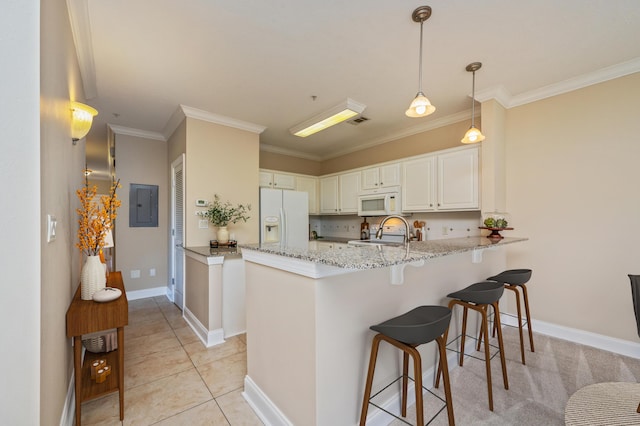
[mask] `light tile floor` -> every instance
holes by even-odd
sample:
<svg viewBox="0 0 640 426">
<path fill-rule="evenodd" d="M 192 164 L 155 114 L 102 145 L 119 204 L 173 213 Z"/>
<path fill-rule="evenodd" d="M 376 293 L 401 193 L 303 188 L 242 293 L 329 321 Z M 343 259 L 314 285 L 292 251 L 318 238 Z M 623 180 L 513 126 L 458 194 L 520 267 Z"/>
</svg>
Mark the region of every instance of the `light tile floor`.
<svg viewBox="0 0 640 426">
<path fill-rule="evenodd" d="M 244 335 L 231 337 L 223 344 L 210 348 L 206 348 L 183 319 L 181 311 L 164 296 L 129 301 L 129 324 L 125 329 L 125 345 L 124 396 L 125 412 L 124 421 L 119 421 L 118 394 L 114 393 L 98 399 L 86 402 L 82 405 L 82 425 L 240 425 L 244 426 L 263 425 L 241 395 L 246 368 L 246 341 Z"/>
</svg>

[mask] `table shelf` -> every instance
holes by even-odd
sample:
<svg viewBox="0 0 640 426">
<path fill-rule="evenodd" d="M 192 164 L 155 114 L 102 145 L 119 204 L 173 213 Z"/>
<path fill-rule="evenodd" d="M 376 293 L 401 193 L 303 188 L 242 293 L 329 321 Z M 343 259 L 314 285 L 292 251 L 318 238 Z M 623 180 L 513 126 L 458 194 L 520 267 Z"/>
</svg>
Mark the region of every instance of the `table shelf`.
<svg viewBox="0 0 640 426">
<path fill-rule="evenodd" d="M 79 286 L 69 307 L 66 314 L 66 327 L 67 337 L 73 338 L 74 353 L 75 387 L 75 426 L 81 426 L 81 402 L 93 399 L 117 391 L 119 395 L 120 421 L 124 419 L 124 328 L 128 323 L 128 303 L 121 274 L 120 272 L 111 272 L 107 278 L 107 286 L 120 289 L 123 293 L 119 298 L 109 302 L 100 303 L 92 300 L 81 300 L 81 287 Z M 93 353 L 85 350 L 84 364 L 82 360 L 82 335 L 109 330 L 117 329 L 118 349 L 107 353 Z M 96 383 L 90 376 L 90 367 L 91 361 L 100 358 L 105 358 L 112 369 L 111 373 L 103 383 Z"/>
</svg>

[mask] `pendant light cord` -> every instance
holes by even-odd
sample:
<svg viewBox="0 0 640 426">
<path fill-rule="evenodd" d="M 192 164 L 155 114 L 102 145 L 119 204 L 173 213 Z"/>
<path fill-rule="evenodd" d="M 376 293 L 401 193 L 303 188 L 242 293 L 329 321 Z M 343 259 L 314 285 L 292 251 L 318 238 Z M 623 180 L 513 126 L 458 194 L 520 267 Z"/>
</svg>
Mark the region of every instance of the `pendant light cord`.
<svg viewBox="0 0 640 426">
<path fill-rule="evenodd" d="M 423 42 L 423 26 L 424 20 L 421 20 L 420 25 L 420 29 L 419 60 L 419 92 L 422 93 L 422 64 L 423 60 L 422 56 Z"/>
<path fill-rule="evenodd" d="M 475 71 L 473 71 L 472 84 L 472 127 L 475 127 Z"/>
</svg>

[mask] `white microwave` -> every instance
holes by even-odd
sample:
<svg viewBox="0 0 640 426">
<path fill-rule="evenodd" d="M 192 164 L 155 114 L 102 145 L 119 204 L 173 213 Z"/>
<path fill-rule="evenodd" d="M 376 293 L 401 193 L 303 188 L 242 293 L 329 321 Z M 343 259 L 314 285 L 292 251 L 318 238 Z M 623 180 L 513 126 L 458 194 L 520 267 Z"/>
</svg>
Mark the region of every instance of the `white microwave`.
<svg viewBox="0 0 640 426">
<path fill-rule="evenodd" d="M 400 214 L 401 210 L 400 196 L 400 192 L 399 188 L 390 188 L 387 190 L 374 190 L 367 192 L 360 193 L 358 197 L 358 216 L 383 216 L 395 214 Z"/>
</svg>

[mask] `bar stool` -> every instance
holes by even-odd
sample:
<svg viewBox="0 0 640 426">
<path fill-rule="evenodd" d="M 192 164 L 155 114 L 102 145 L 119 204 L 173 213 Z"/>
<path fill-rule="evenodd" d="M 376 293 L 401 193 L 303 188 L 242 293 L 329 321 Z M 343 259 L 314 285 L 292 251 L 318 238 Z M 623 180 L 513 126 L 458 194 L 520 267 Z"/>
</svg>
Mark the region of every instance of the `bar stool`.
<svg viewBox="0 0 640 426">
<path fill-rule="evenodd" d="M 468 309 L 475 310 L 481 314 L 481 323 L 480 334 L 484 336 L 484 357 L 486 368 L 488 391 L 489 409 L 493 412 L 493 401 L 491 371 L 491 357 L 489 347 L 489 343 L 487 314 L 488 306 L 492 306 L 494 309 L 496 321 L 499 321 L 500 315 L 498 306 L 498 302 L 504 291 L 504 286 L 500 283 L 492 281 L 485 281 L 473 284 L 457 292 L 450 293 L 448 297 L 452 298 L 448 306 L 451 310 L 455 305 L 459 305 L 463 307 L 463 318 L 461 335 L 460 350 L 459 365 L 463 367 L 464 352 Z M 501 329 L 497 327 L 499 351 L 502 367 L 503 380 L 505 389 L 508 389 L 508 380 L 506 368 L 506 363 Z M 435 387 L 439 387 L 440 373 L 440 365 L 437 374 Z M 444 335 L 445 342 L 448 336 L 448 328 Z"/>
<path fill-rule="evenodd" d="M 383 389 L 383 390 L 402 378 L 402 417 L 406 417 L 407 405 L 408 364 L 409 356 L 413 358 L 414 370 L 414 380 L 416 399 L 416 420 L 419 426 L 424 425 L 422 372 L 421 359 L 417 346 L 436 340 L 439 350 L 439 354 L 444 383 L 446 401 L 434 394 L 438 398 L 446 403 L 449 425 L 454 425 L 454 418 L 446 356 L 445 339 L 443 335 L 448 329 L 451 317 L 451 310 L 443 306 L 420 306 L 402 315 L 395 317 L 377 325 L 371 326 L 370 329 L 379 332 L 373 338 L 369 365 L 360 420 L 360 425 L 365 426 L 368 408 L 370 403 L 372 386 L 378 350 L 380 342 L 384 341 L 403 351 L 403 371 L 401 376 Z M 444 405 L 432 419 L 432 420 L 444 409 Z"/>
<path fill-rule="evenodd" d="M 523 339 L 523 325 L 527 324 L 531 352 L 535 352 L 531 325 L 529 304 L 526 283 L 530 280 L 532 273 L 532 269 L 515 269 L 504 271 L 497 275 L 487 278 L 487 280 L 499 282 L 504 285 L 504 288 L 513 291 L 516 297 L 517 313 L 521 354 L 521 359 L 523 366 L 525 363 L 525 355 Z M 521 311 L 520 298 L 518 288 L 521 288 L 525 307 L 526 319 L 523 323 Z M 494 331 L 500 325 L 500 321 L 494 321 Z"/>
</svg>

